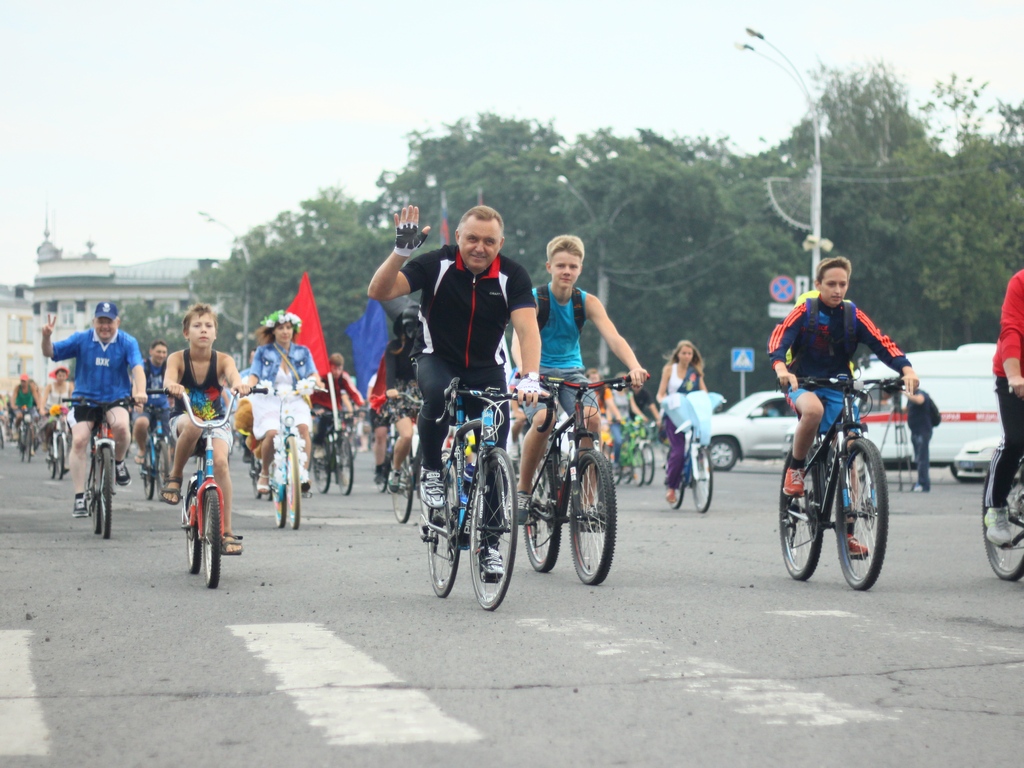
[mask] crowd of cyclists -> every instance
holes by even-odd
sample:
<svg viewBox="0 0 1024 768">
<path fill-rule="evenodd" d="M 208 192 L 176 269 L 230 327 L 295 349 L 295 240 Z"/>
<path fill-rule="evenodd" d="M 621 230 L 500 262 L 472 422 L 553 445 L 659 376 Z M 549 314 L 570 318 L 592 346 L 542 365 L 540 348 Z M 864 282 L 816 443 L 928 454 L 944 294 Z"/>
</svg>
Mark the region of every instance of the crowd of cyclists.
<svg viewBox="0 0 1024 768">
<path fill-rule="evenodd" d="M 409 205 L 395 215 L 396 245 L 374 274 L 367 291 L 371 298 L 388 301 L 419 293 L 393 320 L 392 333 L 366 403 L 344 367 L 344 358 L 335 352 L 322 379 L 310 350 L 299 342 L 303 318 L 282 309 L 264 317 L 256 334 L 259 343 L 247 369 L 239 371 L 232 356 L 215 350 L 218 316 L 210 305 L 190 306 L 181 323 L 185 348 L 171 353 L 167 340 L 153 341 L 144 360 L 136 339 L 120 327 L 119 307 L 109 300 L 96 304 L 91 328 L 53 342 L 55 317 L 42 326 L 42 353 L 56 364 L 43 391 L 25 374 L 0 408 L 8 438 L 16 434 L 27 415 L 36 425 L 30 452 L 48 444 L 53 430 L 64 421 L 70 433 L 70 469 L 74 517 L 89 516 L 84 501 L 88 446 L 94 422 L 104 418 L 113 434 L 116 484 L 131 484 L 128 455 L 134 441 L 136 465 L 142 465 L 149 433 L 159 423 L 175 446 L 171 471 L 161 479 L 160 498 L 169 505 L 181 503 L 183 470 L 201 432 L 183 413 L 181 398 L 188 398 L 197 417 L 210 420 L 223 414 L 226 391 L 246 398 L 235 425 L 247 440 L 246 455 L 260 460 L 255 491 L 270 496 L 276 439 L 285 417 L 298 430 L 303 493 L 309 493 L 309 460 L 323 455 L 325 439 L 338 411 L 353 415 L 355 445 L 362 443 L 365 422 L 374 461 L 374 481 L 395 493 L 416 432 L 421 450 L 420 498 L 435 515 L 447 498 L 440 471 L 448 426 L 444 416 L 445 390 L 455 378 L 468 388 L 512 390 L 515 400 L 502 406 L 499 440 L 519 446 L 518 508 L 528 509 L 533 479 L 545 450 L 549 407 L 573 413 L 573 394 L 561 389 L 558 405 L 546 399 L 545 378 L 579 382 L 599 381 L 597 370 L 586 367 L 579 344 L 583 324 L 591 322 L 625 369 L 617 377 L 628 380 L 628 391 L 595 390 L 584 397 L 586 431 L 605 436 L 603 449 L 613 463 L 622 459 L 623 425 L 631 424 L 666 441 L 665 500 L 674 505 L 687 454 L 684 433 L 662 406 L 675 394 L 706 392 L 703 357 L 695 343 L 684 338 L 666 355 L 655 398 L 643 387 L 650 377 L 596 296 L 576 287 L 585 261 L 584 242 L 571 234 L 552 238 L 544 262 L 550 281 L 535 288 L 525 267 L 502 253 L 505 222 L 495 209 L 480 205 L 465 212 L 456 229 L 455 242 L 415 256 L 431 229 L 419 226 L 419 208 Z M 906 354 L 846 297 L 853 266 L 842 256 L 822 260 L 815 277 L 816 294 L 794 308 L 769 337 L 768 354 L 780 386 L 799 419 L 782 492 L 796 499 L 804 493 L 803 465 L 813 440 L 832 424 L 842 403 L 834 389 L 806 384 L 806 379 L 849 375 L 856 345 L 861 342 L 901 376 L 908 395 L 920 384 Z M 985 496 L 988 539 L 1001 547 L 1012 540 L 1005 497 L 1024 451 L 1024 382 L 1018 365 L 1024 329 L 1024 280 L 1019 273 L 1008 288 L 995 371 L 1006 441 L 996 453 Z M 227 427 L 214 435 L 215 478 L 224 491 L 224 555 L 241 555 L 242 546 L 231 525 L 231 483 L 227 465 L 235 434 Z M 484 569 L 497 576 L 505 570 L 498 551 L 480 553 Z M 391 424 L 398 433 L 389 455 L 384 452 Z M 478 417 L 480 405 L 469 399 L 469 418 Z M 267 394 L 248 394 L 256 385 L 270 387 Z M 64 361 L 74 363 L 74 382 Z M 851 553 L 862 546 L 851 539 Z"/>
</svg>

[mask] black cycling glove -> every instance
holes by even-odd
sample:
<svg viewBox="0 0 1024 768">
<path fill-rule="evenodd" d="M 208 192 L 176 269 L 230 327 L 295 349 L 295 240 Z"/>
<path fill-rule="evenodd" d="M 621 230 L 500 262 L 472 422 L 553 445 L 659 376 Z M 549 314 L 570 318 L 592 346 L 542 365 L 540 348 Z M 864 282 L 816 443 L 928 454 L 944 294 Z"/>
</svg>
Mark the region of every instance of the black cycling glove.
<svg viewBox="0 0 1024 768">
<path fill-rule="evenodd" d="M 427 233 L 420 233 L 417 223 L 409 222 L 396 225 L 396 238 L 394 252 L 404 258 L 408 258 L 418 248 L 424 243 L 428 236 Z"/>
</svg>

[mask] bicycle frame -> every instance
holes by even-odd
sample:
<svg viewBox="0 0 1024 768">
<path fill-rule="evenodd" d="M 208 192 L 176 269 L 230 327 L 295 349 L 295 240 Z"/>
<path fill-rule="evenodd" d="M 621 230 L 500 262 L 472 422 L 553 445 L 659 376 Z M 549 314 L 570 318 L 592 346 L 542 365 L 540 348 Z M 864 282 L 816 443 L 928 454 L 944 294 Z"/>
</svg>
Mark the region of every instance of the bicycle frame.
<svg viewBox="0 0 1024 768">
<path fill-rule="evenodd" d="M 197 418 L 193 411 L 188 397 L 180 398 L 184 405 L 185 413 L 194 425 L 201 429 L 202 433 L 199 439 L 204 441 L 204 455 L 198 460 L 193 482 L 197 485 L 193 493 L 186 493 L 182 498 L 182 525 L 186 527 L 196 526 L 196 530 L 201 531 L 205 530 L 205 522 L 203 518 L 204 500 L 206 493 L 213 492 L 217 495 L 221 510 L 225 507 L 223 493 L 214 476 L 214 466 L 213 431 L 223 426 L 228 422 L 237 397 L 233 392 L 223 415 L 217 420 L 204 421 Z M 220 518 L 221 536 L 223 536 L 224 516 Z"/>
</svg>

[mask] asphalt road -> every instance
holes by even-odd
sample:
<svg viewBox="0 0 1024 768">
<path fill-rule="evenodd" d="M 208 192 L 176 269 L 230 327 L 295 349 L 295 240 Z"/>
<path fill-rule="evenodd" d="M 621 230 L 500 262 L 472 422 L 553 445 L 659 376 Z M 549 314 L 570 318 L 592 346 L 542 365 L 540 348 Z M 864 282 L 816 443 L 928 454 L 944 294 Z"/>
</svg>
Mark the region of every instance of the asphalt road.
<svg viewBox="0 0 1024 768">
<path fill-rule="evenodd" d="M 71 519 L 71 481 L 51 481 L 41 461 L 21 465 L 10 446 L 0 454 L 0 763 L 6 766 L 505 765 L 925 765 L 1008 764 L 1019 759 L 1024 695 L 1024 639 L 1020 584 L 1000 582 L 987 567 L 980 531 L 980 486 L 959 484 L 936 468 L 932 494 L 893 493 L 889 551 L 879 583 L 868 593 L 853 592 L 841 577 L 831 531 L 817 574 L 807 584 L 790 580 L 782 563 L 775 520 L 779 464 L 752 463 L 718 475 L 709 514 L 666 508 L 660 487 L 619 489 L 620 530 L 614 564 L 606 584 L 588 588 L 578 581 L 566 550 L 550 575 L 533 573 L 522 549 L 507 599 L 494 614 L 479 609 L 465 572 L 446 601 L 432 595 L 416 526 L 395 523 L 388 500 L 370 485 L 370 459 L 361 453 L 352 496 L 331 492 L 306 500 L 300 530 L 275 529 L 269 503 L 254 501 L 242 463 L 236 462 L 236 531 L 245 535 L 245 555 L 226 559 L 220 587 L 212 591 L 188 572 L 177 509 L 144 499 L 140 480 L 116 495 L 112 539 L 94 536 L 90 521 Z"/>
</svg>

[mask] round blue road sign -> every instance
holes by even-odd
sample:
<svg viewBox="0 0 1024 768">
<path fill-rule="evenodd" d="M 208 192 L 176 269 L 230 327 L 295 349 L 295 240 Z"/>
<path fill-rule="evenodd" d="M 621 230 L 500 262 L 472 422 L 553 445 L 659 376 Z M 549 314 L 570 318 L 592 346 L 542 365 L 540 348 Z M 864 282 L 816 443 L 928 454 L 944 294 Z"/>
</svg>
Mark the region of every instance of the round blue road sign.
<svg viewBox="0 0 1024 768">
<path fill-rule="evenodd" d="M 793 278 L 784 275 L 774 277 L 770 284 L 770 294 L 772 299 L 777 302 L 789 302 L 793 300 L 795 295 L 795 284 Z"/>
</svg>

